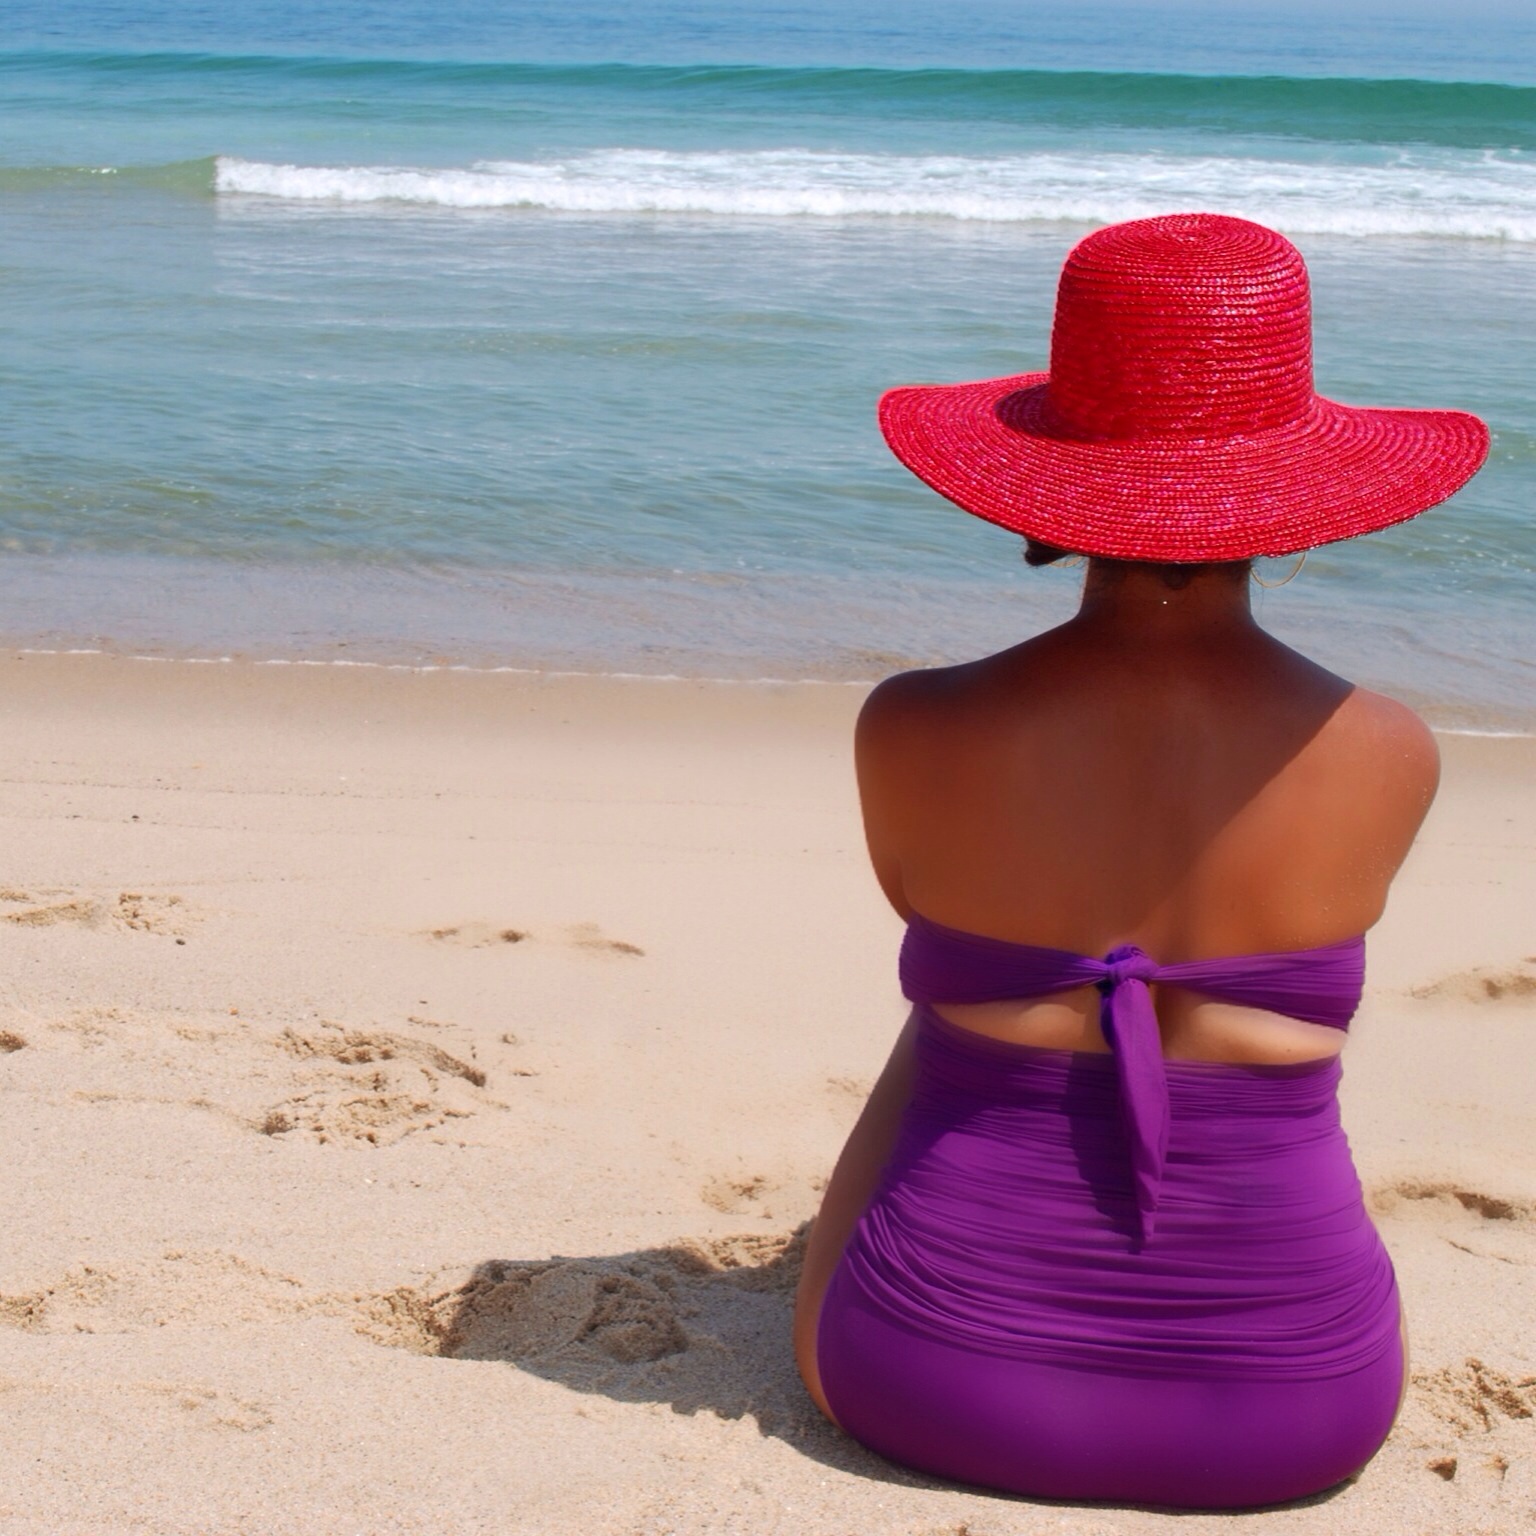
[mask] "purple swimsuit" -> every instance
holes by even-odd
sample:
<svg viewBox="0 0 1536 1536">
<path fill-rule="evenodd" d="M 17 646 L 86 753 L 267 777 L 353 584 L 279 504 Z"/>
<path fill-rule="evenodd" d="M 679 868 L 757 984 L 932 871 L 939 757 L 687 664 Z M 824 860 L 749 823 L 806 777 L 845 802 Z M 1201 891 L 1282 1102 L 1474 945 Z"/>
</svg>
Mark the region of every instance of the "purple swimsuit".
<svg viewBox="0 0 1536 1536">
<path fill-rule="evenodd" d="M 840 1425 L 875 1451 L 927 1473 L 1038 1497 L 1225 1508 L 1281 1502 L 1322 1491 L 1359 1470 L 1387 1437 L 1402 1386 L 1399 1308 L 1392 1266 L 1365 1209 L 1336 1105 L 1337 1057 L 1283 1066 L 1164 1060 L 1147 981 L 1343 1029 L 1357 1008 L 1363 980 L 1363 939 L 1312 950 L 1160 966 L 1131 945 L 1097 959 L 963 933 L 914 916 L 900 956 L 903 993 L 917 1005 L 916 1082 L 892 1155 L 831 1281 L 819 1321 L 818 1362 L 824 1390 Z M 945 1022 L 929 1005 L 1035 997 L 1096 984 L 1109 1055 L 1004 1043 Z"/>
</svg>

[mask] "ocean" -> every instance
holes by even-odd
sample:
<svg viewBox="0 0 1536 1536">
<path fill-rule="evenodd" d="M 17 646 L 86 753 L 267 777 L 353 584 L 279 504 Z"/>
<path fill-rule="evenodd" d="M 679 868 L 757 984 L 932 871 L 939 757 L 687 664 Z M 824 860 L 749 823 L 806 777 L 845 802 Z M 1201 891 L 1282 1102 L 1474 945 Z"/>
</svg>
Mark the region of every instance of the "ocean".
<svg viewBox="0 0 1536 1536">
<path fill-rule="evenodd" d="M 1294 584 L 1257 595 L 1263 621 L 1328 664 L 1410 700 L 1441 724 L 1479 730 L 1536 729 L 1536 392 L 1536 15 L 1476 0 L 1446 18 L 1428 6 L 1061 4 L 1045 15 L 993 0 L 955 7 L 901 0 L 493 4 L 272 0 L 260 6 L 12 0 L 0 44 L 0 635 L 10 646 L 255 659 L 853 680 L 1002 647 L 1072 611 L 1077 577 L 1023 569 L 1016 540 L 954 510 L 899 468 L 874 429 L 874 401 L 891 384 L 972 378 L 1044 367 L 1056 273 L 1069 246 L 1097 223 L 1199 207 L 1261 219 L 1298 241 L 1313 273 L 1318 388 L 1347 402 L 1476 410 L 1495 431 L 1489 467 L 1450 503 L 1398 529 L 1314 552 Z"/>
</svg>

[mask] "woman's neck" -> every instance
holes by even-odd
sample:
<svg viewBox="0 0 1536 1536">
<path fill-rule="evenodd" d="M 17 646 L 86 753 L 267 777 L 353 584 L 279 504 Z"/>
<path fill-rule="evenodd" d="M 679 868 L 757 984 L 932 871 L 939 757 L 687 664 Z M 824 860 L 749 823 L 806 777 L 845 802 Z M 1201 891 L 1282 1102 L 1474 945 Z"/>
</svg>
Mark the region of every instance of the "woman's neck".
<svg viewBox="0 0 1536 1536">
<path fill-rule="evenodd" d="M 1261 633 L 1251 611 L 1247 566 L 1217 565 L 1195 568 L 1182 586 L 1171 586 L 1157 567 L 1094 559 L 1089 562 L 1080 608 L 1072 624 L 1080 630 L 1149 647 Z"/>
</svg>

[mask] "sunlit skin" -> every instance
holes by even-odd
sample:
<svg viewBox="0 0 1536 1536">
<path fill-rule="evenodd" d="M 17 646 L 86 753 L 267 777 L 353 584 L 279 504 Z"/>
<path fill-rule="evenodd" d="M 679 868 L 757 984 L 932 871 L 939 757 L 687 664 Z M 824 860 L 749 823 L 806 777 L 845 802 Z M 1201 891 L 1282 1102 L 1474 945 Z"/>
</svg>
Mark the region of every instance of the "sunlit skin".
<svg viewBox="0 0 1536 1536">
<path fill-rule="evenodd" d="M 1344 681 L 1273 638 L 1253 619 L 1246 565 L 1198 567 L 1184 586 L 1171 586 L 1155 568 L 1091 560 L 1078 615 L 1060 627 L 977 663 L 893 676 L 870 694 L 855 732 L 858 782 L 873 873 L 897 913 L 1005 940 L 1098 955 L 1132 942 L 1162 963 L 1322 947 L 1373 927 L 1438 786 L 1438 753 L 1430 729 L 1404 705 Z M 795 1314 L 795 1354 L 808 1391 L 830 1418 L 813 1348 L 822 1299 L 855 1223 L 870 1199 L 912 1089 L 912 1027 L 904 1027 L 834 1170 L 810 1238 Z M 1340 1031 L 1163 987 L 1152 988 L 1167 1057 L 1233 1063 L 1287 1063 L 1335 1055 L 1345 1044 Z M 1065 1050 L 1105 1052 L 1096 991 L 1086 988 L 1044 999 L 939 1008 L 950 1023 L 1004 1040 Z"/>
</svg>

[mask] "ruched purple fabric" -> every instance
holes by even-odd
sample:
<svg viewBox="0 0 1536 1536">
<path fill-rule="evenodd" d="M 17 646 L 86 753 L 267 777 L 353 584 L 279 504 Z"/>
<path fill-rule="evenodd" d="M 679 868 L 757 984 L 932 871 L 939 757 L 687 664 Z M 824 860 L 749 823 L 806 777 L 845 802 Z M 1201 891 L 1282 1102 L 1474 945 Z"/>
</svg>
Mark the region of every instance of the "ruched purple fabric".
<svg viewBox="0 0 1536 1536">
<path fill-rule="evenodd" d="M 892 1459 L 944 1476 L 1036 1496 L 1207 1507 L 1249 1506 L 1304 1497 L 1344 1479 L 1373 1455 L 1390 1427 L 1401 1384 L 1398 1301 L 1391 1264 L 1367 1216 L 1337 1111 L 1338 1059 L 1271 1067 L 1163 1059 L 1148 984 L 1160 982 L 1342 1028 L 1358 1003 L 1364 963 L 1361 941 L 1310 951 L 1160 966 L 1137 949 L 1120 949 L 1101 960 L 961 933 L 917 918 L 902 949 L 902 981 L 917 1016 L 915 1085 L 892 1156 L 834 1274 L 819 1321 L 818 1364 L 830 1405 L 846 1431 Z M 1003 1043 L 947 1023 L 930 1005 L 1036 996 L 1091 984 L 1101 987 L 1108 1054 L 1053 1050 Z"/>
</svg>

